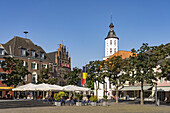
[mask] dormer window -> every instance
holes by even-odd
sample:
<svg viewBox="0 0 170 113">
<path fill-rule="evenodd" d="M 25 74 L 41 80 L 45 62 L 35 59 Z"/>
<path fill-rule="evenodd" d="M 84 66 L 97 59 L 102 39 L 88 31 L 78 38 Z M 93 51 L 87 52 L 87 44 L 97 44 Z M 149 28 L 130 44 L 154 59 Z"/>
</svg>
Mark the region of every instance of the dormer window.
<svg viewBox="0 0 170 113">
<path fill-rule="evenodd" d="M 22 48 L 21 51 L 21 56 L 26 56 L 26 49 Z"/>
<path fill-rule="evenodd" d="M 5 55 L 5 50 L 2 48 L 0 48 L 0 55 Z"/>
<path fill-rule="evenodd" d="M 31 50 L 31 57 L 35 58 L 35 50 Z"/>
<path fill-rule="evenodd" d="M 44 59 L 45 58 L 44 53 L 45 52 L 40 52 L 40 59 Z"/>
</svg>

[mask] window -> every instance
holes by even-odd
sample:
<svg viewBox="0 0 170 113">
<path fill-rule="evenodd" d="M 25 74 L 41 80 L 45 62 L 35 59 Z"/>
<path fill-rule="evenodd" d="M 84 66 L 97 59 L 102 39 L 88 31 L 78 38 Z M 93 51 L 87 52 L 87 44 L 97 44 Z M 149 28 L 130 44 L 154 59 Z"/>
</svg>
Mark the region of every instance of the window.
<svg viewBox="0 0 170 113">
<path fill-rule="evenodd" d="M 114 40 L 114 44 L 116 47 L 116 40 Z"/>
<path fill-rule="evenodd" d="M 21 52 L 21 56 L 26 56 L 26 49 L 23 49 L 22 47 Z"/>
<path fill-rule="evenodd" d="M 4 80 L 4 77 L 3 79 L 1 75 L 3 74 L 7 74 L 5 73 L 0 73 L 0 79 L 0 80 Z"/>
<path fill-rule="evenodd" d="M 42 64 L 42 68 L 47 68 L 47 65 L 46 64 Z"/>
<path fill-rule="evenodd" d="M 116 53 L 116 47 L 114 50 L 114 53 Z"/>
<path fill-rule="evenodd" d="M 25 75 L 24 80 L 27 81 L 27 75 Z"/>
<path fill-rule="evenodd" d="M 40 59 L 44 59 L 44 53 L 42 52 L 40 52 Z"/>
<path fill-rule="evenodd" d="M 0 91 L 0 98 L 2 98 L 2 91 Z"/>
<path fill-rule="evenodd" d="M 28 63 L 25 61 L 24 60 L 23 66 L 28 66 Z"/>
<path fill-rule="evenodd" d="M 31 69 L 37 69 L 38 71 L 39 67 L 39 64 L 37 63 L 31 63 Z"/>
<path fill-rule="evenodd" d="M 37 75 L 36 74 L 32 74 L 32 83 L 36 84 L 37 82 Z"/>
<path fill-rule="evenodd" d="M 110 45 L 112 45 L 112 40 L 110 40 Z"/>
<path fill-rule="evenodd" d="M 31 50 L 31 57 L 35 58 L 35 51 L 33 50 Z"/>
<path fill-rule="evenodd" d="M 2 77 L 0 73 L 0 80 L 2 80 Z"/>
<path fill-rule="evenodd" d="M 112 54 L 112 48 L 110 48 L 110 54 Z"/>
<path fill-rule="evenodd" d="M 5 50 L 2 48 L 0 48 L 0 55 L 5 55 Z"/>
<path fill-rule="evenodd" d="M 1 67 L 1 63 L 5 60 L 0 60 L 0 69 Z"/>
</svg>

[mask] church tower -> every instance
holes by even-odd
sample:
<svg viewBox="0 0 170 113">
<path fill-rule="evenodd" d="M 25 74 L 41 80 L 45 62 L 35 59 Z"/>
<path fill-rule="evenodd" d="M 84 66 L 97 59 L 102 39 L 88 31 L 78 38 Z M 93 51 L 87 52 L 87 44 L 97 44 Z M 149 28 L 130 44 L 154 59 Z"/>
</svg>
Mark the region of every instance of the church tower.
<svg viewBox="0 0 170 113">
<path fill-rule="evenodd" d="M 105 60 L 112 55 L 118 51 L 118 41 L 119 39 L 116 35 L 113 29 L 114 27 L 113 23 L 112 22 L 112 14 L 111 17 L 111 22 L 109 26 L 110 30 L 108 33 L 107 37 L 105 39 L 105 57 L 102 59 Z"/>
</svg>

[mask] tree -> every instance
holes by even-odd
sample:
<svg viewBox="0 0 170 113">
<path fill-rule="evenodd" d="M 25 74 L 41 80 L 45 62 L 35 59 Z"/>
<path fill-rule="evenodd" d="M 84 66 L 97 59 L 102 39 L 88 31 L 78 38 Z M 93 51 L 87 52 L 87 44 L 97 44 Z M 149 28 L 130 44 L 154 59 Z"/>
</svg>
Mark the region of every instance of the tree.
<svg viewBox="0 0 170 113">
<path fill-rule="evenodd" d="M 38 76 L 38 83 L 44 83 L 53 84 L 57 84 L 58 79 L 56 78 L 52 78 L 51 76 L 52 72 L 51 74 L 51 68 L 42 68 L 39 75 Z"/>
<path fill-rule="evenodd" d="M 134 55 L 130 57 L 129 62 L 130 60 L 129 64 L 130 68 L 129 67 L 128 71 L 127 75 L 128 73 L 130 77 L 131 75 L 131 83 L 134 83 L 135 81 L 141 84 L 141 103 L 143 106 L 144 102 L 144 95 L 143 97 L 144 93 L 143 86 L 144 88 L 144 83 L 153 84 L 156 80 L 157 82 L 158 74 L 153 70 L 155 69 L 160 58 L 159 59 L 159 55 L 156 55 L 154 51 L 155 49 L 155 47 L 149 47 L 147 43 L 143 43 L 143 44 L 138 50 L 132 49 L 132 52 L 135 53 Z"/>
<path fill-rule="evenodd" d="M 159 74 L 161 78 L 162 77 L 165 77 L 165 81 L 166 80 L 170 81 L 170 56 L 169 58 L 170 54 L 170 43 L 167 43 L 169 44 L 163 45 L 163 44 L 159 46 L 154 48 L 154 54 L 158 57 L 160 61 L 159 60 L 160 64 L 160 68 L 159 66 L 158 70 L 161 70 Z"/>
<path fill-rule="evenodd" d="M 87 80 L 87 84 L 88 82 L 91 83 L 90 86 L 90 88 L 94 88 L 95 87 L 91 87 L 95 82 L 96 88 L 96 96 L 98 97 L 99 79 L 98 77 L 101 72 L 102 72 L 101 67 L 101 61 L 97 60 L 95 61 L 90 61 L 89 64 L 87 64 L 88 69 L 87 74 L 88 72 Z"/>
<path fill-rule="evenodd" d="M 23 60 L 17 59 L 11 58 L 13 57 L 9 57 L 4 59 L 6 60 L 2 62 L 1 65 L 2 69 L 9 74 L 3 74 L 1 75 L 3 79 L 4 79 L 2 83 L 8 84 L 6 85 L 9 86 L 14 85 L 15 88 L 18 84 L 25 84 L 25 80 L 24 79 L 26 75 L 30 74 L 31 73 L 27 70 L 28 66 L 24 66 L 23 64 L 24 64 Z"/>
<path fill-rule="evenodd" d="M 66 79 L 67 84 L 74 85 L 78 85 L 79 81 L 81 80 L 80 75 L 82 71 L 82 70 L 76 67 L 72 69 L 74 70 L 70 72 L 64 76 L 64 79 Z"/>
<path fill-rule="evenodd" d="M 126 60 L 123 60 L 121 56 L 115 56 L 110 59 L 106 61 L 105 62 L 105 68 L 103 68 L 103 71 L 108 78 L 109 76 L 109 80 L 110 82 L 111 83 L 115 86 L 116 90 L 116 103 L 118 103 L 118 90 L 122 85 L 123 87 L 123 85 L 128 79 L 128 75 L 123 72 L 124 67 L 125 69 L 126 64 Z"/>
<path fill-rule="evenodd" d="M 161 76 L 166 78 L 167 79 L 164 79 L 170 81 L 170 58 L 167 58 L 166 60 L 165 58 L 161 64 L 159 69 L 161 69 L 161 73 L 159 73 L 163 75 Z"/>
</svg>

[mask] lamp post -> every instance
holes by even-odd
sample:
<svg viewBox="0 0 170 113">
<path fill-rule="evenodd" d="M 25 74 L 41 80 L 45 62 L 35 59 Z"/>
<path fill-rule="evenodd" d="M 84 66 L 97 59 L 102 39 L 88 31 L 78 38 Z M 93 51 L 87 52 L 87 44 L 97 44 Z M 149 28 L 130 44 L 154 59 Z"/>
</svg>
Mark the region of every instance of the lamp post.
<svg viewBox="0 0 170 113">
<path fill-rule="evenodd" d="M 157 99 L 157 83 L 155 83 L 155 105 L 158 106 Z"/>
</svg>

